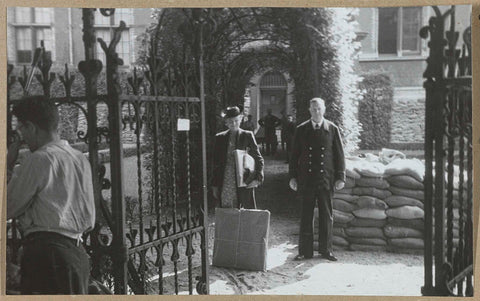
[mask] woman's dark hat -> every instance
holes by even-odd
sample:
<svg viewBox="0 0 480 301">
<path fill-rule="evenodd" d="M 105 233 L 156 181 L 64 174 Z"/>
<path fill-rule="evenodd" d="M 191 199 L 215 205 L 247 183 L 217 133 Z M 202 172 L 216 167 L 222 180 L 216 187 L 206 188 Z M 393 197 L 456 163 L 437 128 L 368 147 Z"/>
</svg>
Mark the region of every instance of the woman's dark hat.
<svg viewBox="0 0 480 301">
<path fill-rule="evenodd" d="M 241 114 L 242 114 L 243 108 L 244 107 L 238 106 L 234 106 L 230 107 L 227 107 L 221 114 L 222 117 L 225 118 L 230 118 L 238 116 Z"/>
</svg>

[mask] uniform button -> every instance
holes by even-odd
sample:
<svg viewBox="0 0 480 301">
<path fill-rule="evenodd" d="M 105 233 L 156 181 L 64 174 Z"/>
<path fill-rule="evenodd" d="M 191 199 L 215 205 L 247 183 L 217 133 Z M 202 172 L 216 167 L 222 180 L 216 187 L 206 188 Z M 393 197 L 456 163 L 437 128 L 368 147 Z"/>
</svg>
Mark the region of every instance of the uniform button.
<svg viewBox="0 0 480 301">
<path fill-rule="evenodd" d="M 323 158 L 324 156 L 324 154 L 319 155 Z"/>
<path fill-rule="evenodd" d="M 310 166 L 312 163 L 310 160 L 309 162 Z"/>
<path fill-rule="evenodd" d="M 312 154 L 309 154 L 309 157 L 312 157 Z"/>
<path fill-rule="evenodd" d="M 309 172 L 311 172 L 311 169 L 309 169 Z"/>
<path fill-rule="evenodd" d="M 325 150 L 325 147 L 321 147 L 321 150 Z"/>
<path fill-rule="evenodd" d="M 320 162 L 320 165 L 324 165 L 324 162 Z"/>
<path fill-rule="evenodd" d="M 309 147 L 309 150 L 312 150 L 312 147 Z"/>
<path fill-rule="evenodd" d="M 323 171 L 325 170 L 320 170 L 321 173 L 325 172 Z"/>
</svg>

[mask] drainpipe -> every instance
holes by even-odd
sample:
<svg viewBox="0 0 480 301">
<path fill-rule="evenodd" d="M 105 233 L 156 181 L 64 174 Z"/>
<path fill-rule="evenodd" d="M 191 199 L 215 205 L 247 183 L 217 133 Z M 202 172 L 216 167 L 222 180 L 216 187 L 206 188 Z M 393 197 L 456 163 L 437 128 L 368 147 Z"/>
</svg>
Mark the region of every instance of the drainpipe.
<svg viewBox="0 0 480 301">
<path fill-rule="evenodd" d="M 68 8 L 68 29 L 69 47 L 69 61 L 73 66 L 73 42 L 72 23 L 72 8 Z"/>
</svg>

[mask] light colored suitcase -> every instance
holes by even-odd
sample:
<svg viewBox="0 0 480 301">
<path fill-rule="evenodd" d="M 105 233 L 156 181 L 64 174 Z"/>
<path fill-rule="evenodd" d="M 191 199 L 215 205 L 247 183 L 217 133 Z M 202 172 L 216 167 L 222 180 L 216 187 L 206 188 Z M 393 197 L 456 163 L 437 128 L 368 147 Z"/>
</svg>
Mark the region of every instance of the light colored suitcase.
<svg viewBox="0 0 480 301">
<path fill-rule="evenodd" d="M 270 217 L 270 212 L 266 210 L 243 209 L 229 208 L 216 208 L 215 215 L 215 236 L 212 265 L 217 266 L 248 270 L 266 271 L 267 254 Z"/>
</svg>

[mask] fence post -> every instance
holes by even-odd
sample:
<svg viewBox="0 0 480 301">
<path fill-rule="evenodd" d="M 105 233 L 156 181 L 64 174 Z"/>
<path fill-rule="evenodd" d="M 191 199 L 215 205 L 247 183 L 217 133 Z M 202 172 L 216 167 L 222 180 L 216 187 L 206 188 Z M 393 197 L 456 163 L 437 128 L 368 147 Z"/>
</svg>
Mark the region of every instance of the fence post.
<svg viewBox="0 0 480 301">
<path fill-rule="evenodd" d="M 97 119 L 97 79 L 102 69 L 102 65 L 101 61 L 95 59 L 95 43 L 94 20 L 94 9 L 90 8 L 82 8 L 83 30 L 83 38 L 85 53 L 85 60 L 78 63 L 78 69 L 85 79 L 85 94 L 87 105 L 87 133 L 79 136 L 81 138 L 88 143 L 89 156 L 92 172 L 92 179 L 94 190 L 94 196 L 96 211 L 96 228 L 100 227 L 98 222 L 102 212 L 106 216 L 108 222 L 108 214 L 103 206 L 101 192 L 102 188 L 100 166 L 98 155 L 98 142 Z M 99 243 L 95 237 L 91 237 L 90 244 L 92 251 L 92 276 L 101 278 L 102 271 L 100 269 L 100 263 L 102 255 L 100 251 Z"/>
<path fill-rule="evenodd" d="M 200 83 L 201 118 L 202 136 L 202 155 L 203 187 L 203 217 L 202 222 L 204 229 L 204 233 L 201 250 L 202 254 L 202 274 L 201 285 L 196 287 L 199 294 L 209 294 L 209 258 L 208 253 L 209 249 L 208 244 L 209 241 L 208 236 L 209 225 L 208 220 L 208 198 L 206 157 L 206 122 L 205 117 L 206 113 L 205 106 L 204 77 L 203 45 L 203 23 L 202 20 L 199 29 L 199 61 Z"/>
<path fill-rule="evenodd" d="M 107 99 L 109 112 L 108 116 L 110 145 L 111 183 L 112 214 L 114 219 L 114 236 L 112 242 L 112 256 L 114 268 L 114 274 L 115 294 L 127 294 L 127 283 L 128 279 L 127 270 L 128 252 L 126 243 L 125 222 L 125 207 L 123 189 L 123 156 L 121 103 L 118 96 L 122 93 L 119 81 L 118 66 L 123 65 L 123 61 L 118 56 L 115 49 L 121 38 L 121 32 L 125 29 L 126 25 L 122 20 L 119 27 L 114 29 L 112 40 L 108 46 L 101 38 L 97 39 L 106 55 Z M 110 15 L 114 13 L 114 9 L 110 9 L 109 12 L 105 9 L 102 14 Z"/>
</svg>

